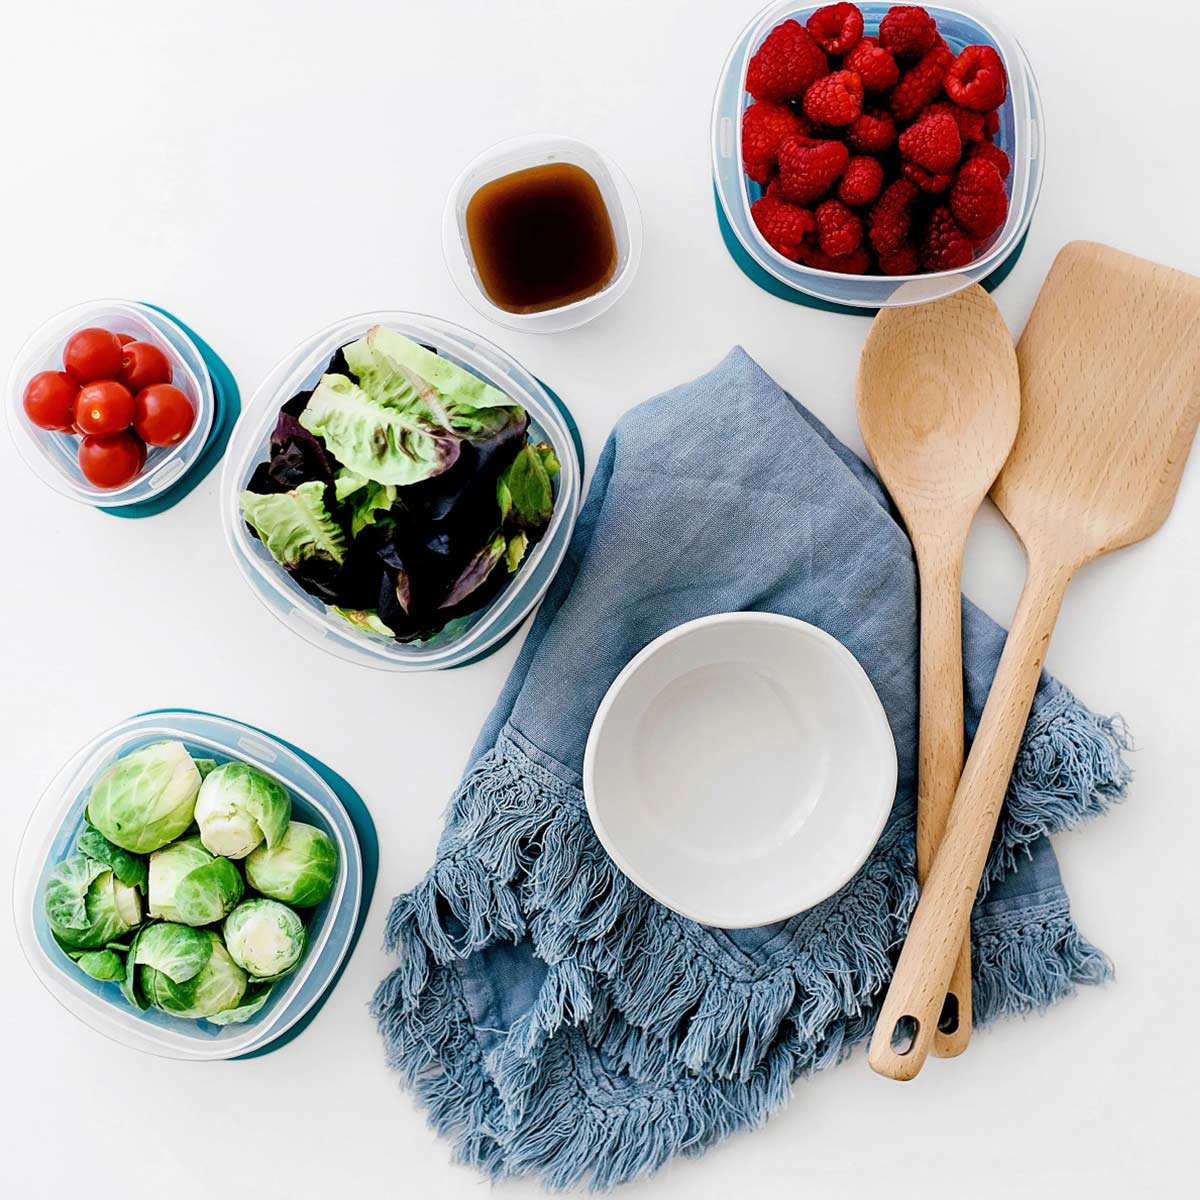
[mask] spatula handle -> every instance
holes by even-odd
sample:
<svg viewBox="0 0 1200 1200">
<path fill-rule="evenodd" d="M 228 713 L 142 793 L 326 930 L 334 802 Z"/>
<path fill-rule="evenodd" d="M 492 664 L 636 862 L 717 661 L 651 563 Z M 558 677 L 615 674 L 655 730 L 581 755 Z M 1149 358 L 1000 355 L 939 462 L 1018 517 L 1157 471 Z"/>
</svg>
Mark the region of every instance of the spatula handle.
<svg viewBox="0 0 1200 1200">
<path fill-rule="evenodd" d="M 869 1063 L 877 1072 L 902 1081 L 913 1078 L 920 1070 L 930 1050 L 951 975 L 969 929 L 971 912 L 1007 787 L 1038 682 L 1047 647 L 1072 570 L 1058 566 L 1042 567 L 1034 560 L 958 788 L 942 841 L 930 870 L 868 1051 Z"/>
<path fill-rule="evenodd" d="M 947 822 L 963 766 L 964 743 L 961 574 L 967 529 L 955 534 L 944 531 L 916 543 L 920 585 L 920 661 L 918 779 L 916 840 L 918 881 L 924 884 Z M 939 1057 L 953 1057 L 963 1052 L 972 1034 L 970 940 L 967 936 L 961 944 L 933 1041 L 933 1053 Z"/>
</svg>

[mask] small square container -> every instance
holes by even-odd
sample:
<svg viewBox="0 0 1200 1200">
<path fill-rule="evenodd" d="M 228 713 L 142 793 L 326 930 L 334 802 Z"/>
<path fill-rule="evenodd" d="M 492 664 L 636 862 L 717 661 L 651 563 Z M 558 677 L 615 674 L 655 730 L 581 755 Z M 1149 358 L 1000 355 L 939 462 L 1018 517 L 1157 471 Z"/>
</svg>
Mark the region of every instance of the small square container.
<svg viewBox="0 0 1200 1200">
<path fill-rule="evenodd" d="M 467 165 L 450 189 L 443 216 L 442 234 L 444 257 L 451 275 L 460 292 L 479 312 L 500 325 L 525 332 L 557 332 L 579 327 L 609 310 L 628 289 L 639 266 L 642 248 L 642 227 L 640 211 L 632 186 L 616 164 L 586 143 L 570 138 L 552 135 L 531 135 L 504 141 L 481 153 Z M 466 223 L 467 208 L 473 196 L 485 184 L 515 172 L 556 162 L 572 164 L 587 172 L 597 184 L 611 220 L 618 259 L 612 278 L 599 292 L 568 304 L 531 313 L 513 313 L 494 304 L 483 287 L 471 250 Z"/>
<path fill-rule="evenodd" d="M 415 672 L 452 668 L 474 661 L 503 644 L 539 602 L 564 559 L 580 506 L 583 466 L 578 440 L 569 414 L 542 384 L 506 353 L 478 336 L 433 316 L 391 311 L 363 314 L 342 320 L 310 337 L 271 371 L 242 415 L 230 441 L 221 481 L 221 509 L 227 540 L 241 574 L 256 595 L 276 617 L 310 643 L 351 662 L 384 670 Z M 530 440 L 549 442 L 562 465 L 553 482 L 556 506 L 548 528 L 506 588 L 483 609 L 454 621 L 427 641 L 403 643 L 381 634 L 357 629 L 299 586 L 248 528 L 240 513 L 239 498 L 258 464 L 269 459 L 269 443 L 281 406 L 299 392 L 314 387 L 336 351 L 380 323 L 435 349 L 442 356 L 502 390 L 530 414 Z"/>
<path fill-rule="evenodd" d="M 201 456 L 213 426 L 215 407 L 213 384 L 203 356 L 191 338 L 177 323 L 150 305 L 131 300 L 105 299 L 83 303 L 58 314 L 36 331 L 19 350 L 10 373 L 5 407 L 10 431 L 19 453 L 31 470 L 60 495 L 98 508 L 114 508 L 142 504 L 156 499 L 176 484 Z M 77 460 L 79 437 L 70 434 L 45 431 L 30 424 L 23 410 L 23 389 L 34 374 L 44 370 L 61 370 L 63 346 L 74 332 L 93 325 L 155 344 L 165 353 L 172 367 L 172 382 L 185 393 L 195 409 L 195 424 L 184 439 L 170 448 L 148 447 L 147 461 L 137 477 L 119 489 L 102 489 L 85 480 Z"/>
<path fill-rule="evenodd" d="M 966 0 L 951 5 L 923 4 L 952 50 L 957 53 L 970 44 L 994 46 L 1004 63 L 1009 83 L 1007 97 L 999 110 L 1000 128 L 994 142 L 1008 154 L 1013 166 L 1006 184 L 1010 201 L 1007 220 L 968 266 L 957 270 L 907 276 L 845 275 L 813 269 L 787 259 L 764 241 L 750 215 L 750 206 L 764 190 L 745 176 L 742 165 L 741 116 L 752 101 L 745 88 L 749 61 L 770 32 L 789 17 L 804 24 L 818 5 L 798 6 L 791 0 L 777 0 L 751 20 L 737 40 L 725 64 L 714 100 L 711 135 L 714 184 L 722 216 L 752 263 L 799 296 L 811 296 L 822 303 L 870 310 L 928 302 L 952 294 L 995 273 L 1019 250 L 1039 198 L 1044 170 L 1044 140 L 1041 100 L 1032 69 L 1021 47 L 982 6 Z M 877 34 L 880 21 L 893 4 L 867 1 L 859 4 L 867 36 Z"/>
<path fill-rule="evenodd" d="M 355 827 L 340 800 L 318 773 L 294 751 L 259 731 L 228 719 L 181 710 L 137 716 L 97 736 L 68 762 L 50 784 L 34 810 L 18 851 L 13 894 L 14 915 L 19 942 L 36 975 L 55 999 L 89 1027 L 130 1048 L 168 1058 L 198 1061 L 231 1059 L 258 1052 L 282 1038 L 321 1000 L 338 974 L 356 934 L 363 887 L 363 862 Z M 248 762 L 279 780 L 290 790 L 293 817 L 322 829 L 336 844 L 340 870 L 329 898 L 305 914 L 309 946 L 298 969 L 275 985 L 265 1006 L 246 1023 L 221 1027 L 204 1020 L 181 1019 L 152 1007 L 141 1012 L 126 1001 L 117 983 L 95 981 L 80 971 L 55 942 L 44 914 L 44 888 L 51 870 L 71 852 L 84 821 L 91 785 L 111 762 L 147 745 L 169 739 L 180 740 L 193 756 Z"/>
</svg>

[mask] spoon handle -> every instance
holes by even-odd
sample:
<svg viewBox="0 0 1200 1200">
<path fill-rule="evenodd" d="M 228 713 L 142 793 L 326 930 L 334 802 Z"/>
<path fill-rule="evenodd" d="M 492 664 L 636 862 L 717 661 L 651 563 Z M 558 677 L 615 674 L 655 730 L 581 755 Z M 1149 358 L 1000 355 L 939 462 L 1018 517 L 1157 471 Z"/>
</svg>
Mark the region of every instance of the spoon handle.
<svg viewBox="0 0 1200 1200">
<path fill-rule="evenodd" d="M 921 603 L 918 777 L 916 839 L 918 881 L 923 887 L 947 822 L 963 766 L 964 748 L 962 628 L 961 576 L 967 530 L 958 535 L 940 535 L 916 544 Z M 964 1051 L 972 1034 L 970 937 L 966 936 L 961 943 L 931 1048 L 936 1057 L 954 1057 Z"/>
<path fill-rule="evenodd" d="M 964 938 L 968 935 L 972 908 L 1038 682 L 1045 654 L 1073 569 L 1056 564 L 1044 567 L 1034 558 L 987 700 L 978 730 L 960 780 L 943 839 L 932 864 L 870 1045 L 868 1059 L 874 1071 L 902 1081 L 916 1077 L 929 1053 L 946 992 Z"/>
</svg>

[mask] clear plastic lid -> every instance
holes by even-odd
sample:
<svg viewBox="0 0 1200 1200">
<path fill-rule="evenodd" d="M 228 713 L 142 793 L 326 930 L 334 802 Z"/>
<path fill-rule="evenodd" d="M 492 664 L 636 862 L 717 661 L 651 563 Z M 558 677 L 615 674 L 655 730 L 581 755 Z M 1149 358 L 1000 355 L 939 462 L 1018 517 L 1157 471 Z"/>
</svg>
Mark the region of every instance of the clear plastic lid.
<svg viewBox="0 0 1200 1200">
<path fill-rule="evenodd" d="M 96 507 L 119 507 L 154 499 L 176 483 L 201 455 L 213 425 L 215 406 L 212 383 L 204 358 L 187 334 L 171 319 L 150 306 L 131 300 L 104 299 L 86 302 L 58 314 L 38 329 L 19 350 L 9 375 L 6 410 L 10 431 L 21 457 L 35 474 L 61 495 Z M 118 489 L 102 489 L 86 481 L 78 465 L 79 437 L 70 434 L 45 431 L 29 423 L 23 408 L 23 392 L 31 376 L 45 370 L 61 370 L 63 346 L 74 332 L 93 325 L 158 345 L 171 363 L 173 383 L 188 396 L 195 410 L 195 424 L 184 439 L 168 449 L 149 447 L 145 466 L 135 479 Z"/>
<path fill-rule="evenodd" d="M 350 946 L 362 897 L 362 861 L 357 836 L 343 805 L 321 777 L 298 754 L 258 731 L 228 719 L 181 711 L 150 714 L 130 719 L 95 737 L 58 772 L 35 808 L 18 851 L 13 894 L 14 915 L 19 942 L 35 973 L 54 998 L 88 1026 L 130 1048 L 165 1057 L 189 1060 L 230 1059 L 264 1047 L 298 1022 L 331 984 Z M 206 1021 L 179 1018 L 152 1007 L 141 1012 L 126 1001 L 116 983 L 95 981 L 80 971 L 55 942 L 45 917 L 43 896 L 46 880 L 56 864 L 69 854 L 84 823 L 87 801 L 93 781 L 111 762 L 146 745 L 167 739 L 179 739 L 193 756 L 248 762 L 275 777 L 290 790 L 293 818 L 320 828 L 334 840 L 339 856 L 338 876 L 328 899 L 304 913 L 309 945 L 299 969 L 276 984 L 264 1008 L 246 1023 L 221 1027 Z"/>
<path fill-rule="evenodd" d="M 763 190 L 745 176 L 742 165 L 741 116 L 753 100 L 744 90 L 749 59 L 776 25 L 792 17 L 803 24 L 818 5 L 798 6 L 789 0 L 777 0 L 753 18 L 737 40 L 725 64 L 715 96 L 711 129 L 713 177 L 722 211 L 739 242 L 754 261 L 776 279 L 800 292 L 834 304 L 870 308 L 908 305 L 935 300 L 985 279 L 1016 251 L 1029 226 L 1039 197 L 1044 169 L 1044 139 L 1041 102 L 1033 72 L 1021 47 L 983 7 L 968 0 L 952 5 L 924 4 L 949 46 L 957 52 L 969 44 L 993 45 L 1003 60 L 1009 79 L 1008 94 L 999 111 L 1000 127 L 995 143 L 1007 152 L 1013 166 L 1007 181 L 1009 204 L 1007 220 L 965 269 L 908 276 L 843 275 L 809 268 L 785 258 L 763 240 L 750 215 L 750 206 Z M 860 5 L 867 34 L 876 34 L 880 21 L 892 4 L 868 1 Z"/>
<path fill-rule="evenodd" d="M 557 332 L 579 327 L 611 308 L 630 287 L 640 262 L 642 247 L 641 212 L 631 184 L 615 163 L 584 142 L 562 136 L 539 134 L 506 140 L 482 152 L 465 167 L 450 189 L 443 215 L 442 235 L 444 256 L 451 275 L 460 292 L 481 313 L 496 323 L 525 332 Z M 611 279 L 598 293 L 565 305 L 531 313 L 513 313 L 494 304 L 484 289 L 470 247 L 466 224 L 467 205 L 483 185 L 514 172 L 555 162 L 569 163 L 587 172 L 595 180 L 611 219 L 618 260 Z"/>
<path fill-rule="evenodd" d="M 408 672 L 442 669 L 470 661 L 503 641 L 538 603 L 565 556 L 581 502 L 582 464 L 564 414 L 538 381 L 505 352 L 476 335 L 437 318 L 404 312 L 378 312 L 349 317 L 319 332 L 292 352 L 268 375 L 241 416 L 229 443 L 221 483 L 221 511 L 227 539 L 239 570 L 257 596 L 275 616 L 308 641 L 348 661 L 381 669 Z M 375 324 L 383 324 L 436 349 L 443 356 L 506 392 L 530 416 L 530 438 L 550 443 L 563 467 L 554 480 L 555 506 L 549 527 L 507 587 L 485 608 L 453 622 L 426 642 L 406 643 L 354 627 L 300 587 L 249 530 L 241 516 L 239 498 L 257 465 L 269 458 L 269 441 L 281 406 L 298 392 L 314 386 L 336 350 L 362 335 Z"/>
</svg>

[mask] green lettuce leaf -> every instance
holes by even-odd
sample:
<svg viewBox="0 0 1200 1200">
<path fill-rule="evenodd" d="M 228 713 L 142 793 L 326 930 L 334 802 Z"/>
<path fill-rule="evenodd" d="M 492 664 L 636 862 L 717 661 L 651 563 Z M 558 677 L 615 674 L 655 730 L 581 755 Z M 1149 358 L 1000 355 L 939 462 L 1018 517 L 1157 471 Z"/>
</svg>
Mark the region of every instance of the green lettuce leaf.
<svg viewBox="0 0 1200 1200">
<path fill-rule="evenodd" d="M 505 559 L 509 574 L 515 573 L 523 560 L 528 548 L 528 537 L 523 531 L 509 539 Z"/>
<path fill-rule="evenodd" d="M 285 567 L 291 568 L 308 559 L 324 559 L 340 565 L 345 555 L 345 540 L 341 530 L 326 511 L 324 503 L 324 484 L 318 481 L 308 481 L 289 492 L 264 495 L 243 491 L 240 500 L 243 517 L 257 533 L 272 556 Z"/>
<path fill-rule="evenodd" d="M 513 522 L 521 529 L 533 531 L 542 529 L 549 523 L 553 510 L 553 488 L 543 459 L 535 447 L 527 444 L 500 476 L 497 485 L 497 497 L 503 523 Z"/>
<path fill-rule="evenodd" d="M 355 627 L 364 630 L 381 634 L 390 638 L 394 636 L 394 631 L 383 622 L 375 610 L 357 610 L 336 606 L 331 606 L 331 610 Z"/>
</svg>

